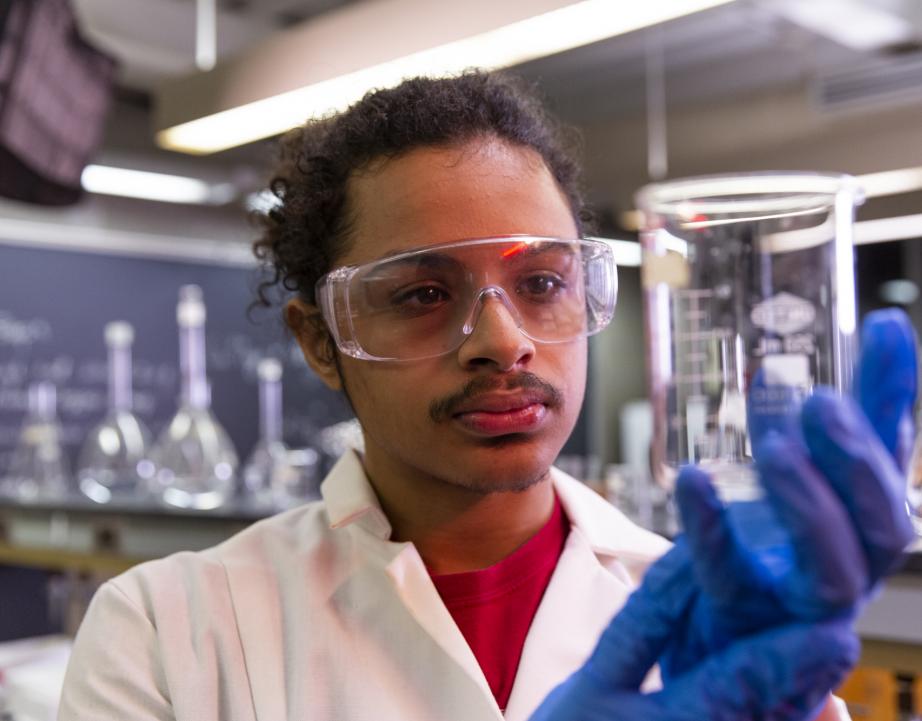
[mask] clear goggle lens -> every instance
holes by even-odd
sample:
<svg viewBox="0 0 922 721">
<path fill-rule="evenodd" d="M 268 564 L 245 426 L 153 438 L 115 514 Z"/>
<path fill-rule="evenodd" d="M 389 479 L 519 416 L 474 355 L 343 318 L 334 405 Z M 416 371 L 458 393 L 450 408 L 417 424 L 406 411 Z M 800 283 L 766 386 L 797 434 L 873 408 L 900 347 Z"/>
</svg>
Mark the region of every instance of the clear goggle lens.
<svg viewBox="0 0 922 721">
<path fill-rule="evenodd" d="M 612 320 L 617 291 L 617 273 L 611 249 L 603 241 L 512 236 L 447 243 L 406 252 L 361 265 L 341 267 L 324 276 L 317 285 L 317 301 L 341 351 L 351 356 L 371 360 L 414 360 L 442 355 L 457 349 L 473 331 L 485 303 L 502 302 L 522 333 L 538 343 L 562 343 L 599 332 Z"/>
</svg>

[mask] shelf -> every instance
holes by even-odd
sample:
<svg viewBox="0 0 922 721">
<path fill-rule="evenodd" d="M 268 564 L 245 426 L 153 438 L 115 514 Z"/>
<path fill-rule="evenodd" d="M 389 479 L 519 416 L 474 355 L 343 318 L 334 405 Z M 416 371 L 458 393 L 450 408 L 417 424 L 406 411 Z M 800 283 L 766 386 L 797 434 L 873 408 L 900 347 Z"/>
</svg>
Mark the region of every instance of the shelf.
<svg viewBox="0 0 922 721">
<path fill-rule="evenodd" d="M 112 576 L 120 574 L 135 565 L 149 559 L 140 557 L 132 558 L 123 555 L 108 553 L 81 553 L 58 548 L 29 548 L 14 546 L 0 542 L 0 564 L 35 568 L 55 572 L 71 571 L 104 576 Z"/>
</svg>

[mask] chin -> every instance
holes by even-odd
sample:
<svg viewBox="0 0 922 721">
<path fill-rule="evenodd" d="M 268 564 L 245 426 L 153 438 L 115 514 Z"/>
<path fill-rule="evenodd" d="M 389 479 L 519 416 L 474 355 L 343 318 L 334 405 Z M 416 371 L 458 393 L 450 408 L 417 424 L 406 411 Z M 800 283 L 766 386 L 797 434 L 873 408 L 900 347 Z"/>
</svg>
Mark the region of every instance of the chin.
<svg viewBox="0 0 922 721">
<path fill-rule="evenodd" d="M 450 483 L 480 493 L 523 492 L 546 479 L 556 453 L 549 452 L 546 447 L 537 447 L 533 438 L 511 435 L 497 438 L 486 439 L 480 448 L 487 453 L 472 451 L 468 457 L 469 461 L 445 480 Z"/>
</svg>

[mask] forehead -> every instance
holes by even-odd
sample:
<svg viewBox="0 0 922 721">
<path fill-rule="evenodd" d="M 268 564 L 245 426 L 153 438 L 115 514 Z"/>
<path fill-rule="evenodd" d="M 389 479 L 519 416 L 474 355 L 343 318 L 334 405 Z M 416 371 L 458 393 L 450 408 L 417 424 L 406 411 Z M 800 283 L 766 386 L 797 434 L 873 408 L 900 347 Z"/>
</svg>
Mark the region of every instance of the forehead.
<svg viewBox="0 0 922 721">
<path fill-rule="evenodd" d="M 479 139 L 460 146 L 421 148 L 378 164 L 350 180 L 349 199 L 352 222 L 350 247 L 340 264 L 360 263 L 405 250 L 464 239 L 517 234 L 571 238 L 576 236 L 576 228 L 567 202 L 540 156 L 532 150 L 510 145 L 496 139 Z"/>
</svg>

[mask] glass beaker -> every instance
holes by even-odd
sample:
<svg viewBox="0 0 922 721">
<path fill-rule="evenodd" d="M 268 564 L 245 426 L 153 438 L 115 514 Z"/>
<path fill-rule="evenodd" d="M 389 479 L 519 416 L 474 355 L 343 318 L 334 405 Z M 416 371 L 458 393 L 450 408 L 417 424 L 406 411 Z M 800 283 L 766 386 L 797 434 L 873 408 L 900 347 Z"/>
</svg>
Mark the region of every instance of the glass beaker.
<svg viewBox="0 0 922 721">
<path fill-rule="evenodd" d="M 645 302 L 646 348 L 654 422 L 651 457 L 653 478 L 669 488 L 678 465 L 695 462 L 709 471 L 724 501 L 750 501 L 761 494 L 752 465 L 752 430 L 784 427 L 792 422 L 803 399 L 817 383 L 845 392 L 850 388 L 854 360 L 857 317 L 853 249 L 854 208 L 864 199 L 859 184 L 850 176 L 809 173 L 757 173 L 733 176 L 706 176 L 650 185 L 640 190 L 635 198 L 644 217 L 642 282 Z"/>
<path fill-rule="evenodd" d="M 88 434 L 80 453 L 77 478 L 80 490 L 89 498 L 100 503 L 132 497 L 144 489 L 155 469 L 148 458 L 150 434 L 144 423 L 133 413 L 132 348 L 135 330 L 128 322 L 116 321 L 105 325 L 104 336 L 108 354 L 108 413 Z"/>
</svg>

